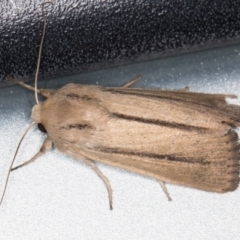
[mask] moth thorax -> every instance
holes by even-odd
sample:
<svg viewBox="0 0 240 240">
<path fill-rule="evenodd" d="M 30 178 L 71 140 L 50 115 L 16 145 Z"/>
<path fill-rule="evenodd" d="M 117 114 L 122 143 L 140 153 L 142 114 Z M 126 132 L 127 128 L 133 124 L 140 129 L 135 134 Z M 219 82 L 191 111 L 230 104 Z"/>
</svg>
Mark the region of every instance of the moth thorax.
<svg viewBox="0 0 240 240">
<path fill-rule="evenodd" d="M 41 123 L 41 103 L 39 103 L 33 107 L 32 110 L 31 118 L 33 119 L 35 123 Z"/>
</svg>

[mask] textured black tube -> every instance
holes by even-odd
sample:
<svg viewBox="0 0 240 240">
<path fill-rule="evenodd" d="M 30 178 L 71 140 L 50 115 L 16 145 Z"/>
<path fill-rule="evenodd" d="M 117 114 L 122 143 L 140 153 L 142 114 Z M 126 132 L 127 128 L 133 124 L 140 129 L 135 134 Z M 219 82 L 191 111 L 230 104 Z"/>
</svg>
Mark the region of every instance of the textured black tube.
<svg viewBox="0 0 240 240">
<path fill-rule="evenodd" d="M 202 0 L 198 1 L 168 0 L 157 1 L 151 0 L 130 0 L 126 1 L 106 0 L 81 1 L 77 0 L 69 1 L 61 1 L 55 0 L 54 5 L 49 5 L 45 7 L 47 19 L 47 30 L 44 44 L 40 72 L 40 77 L 50 77 L 56 75 L 61 75 L 142 60 L 146 60 L 166 56 L 237 43 L 240 39 L 240 0 Z M 37 56 L 43 25 L 41 1 L 17 1 L 13 5 L 13 1 L 1 1 L 0 6 L 0 86 L 6 84 L 4 79 L 6 75 L 22 77 L 26 80 L 31 79 L 36 69 Z"/>
</svg>

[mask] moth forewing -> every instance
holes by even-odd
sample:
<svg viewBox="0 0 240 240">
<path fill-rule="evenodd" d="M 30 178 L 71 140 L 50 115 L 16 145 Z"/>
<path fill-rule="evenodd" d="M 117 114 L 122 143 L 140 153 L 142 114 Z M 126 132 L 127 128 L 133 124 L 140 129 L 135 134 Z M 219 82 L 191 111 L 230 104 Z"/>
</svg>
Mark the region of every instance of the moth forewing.
<svg viewBox="0 0 240 240">
<path fill-rule="evenodd" d="M 59 150 L 79 160 L 85 159 L 97 161 L 160 180 L 208 191 L 217 192 L 233 191 L 238 187 L 239 179 L 239 150 L 238 137 L 234 129 L 240 125 L 240 106 L 227 104 L 225 100 L 228 95 L 194 93 L 190 92 L 147 90 L 133 88 L 129 89 L 121 88 L 106 88 L 94 86 L 85 86 L 74 84 L 68 84 L 54 93 L 44 102 L 34 107 L 32 115 L 34 121 L 43 125 L 48 133 L 50 139 Z"/>
</svg>

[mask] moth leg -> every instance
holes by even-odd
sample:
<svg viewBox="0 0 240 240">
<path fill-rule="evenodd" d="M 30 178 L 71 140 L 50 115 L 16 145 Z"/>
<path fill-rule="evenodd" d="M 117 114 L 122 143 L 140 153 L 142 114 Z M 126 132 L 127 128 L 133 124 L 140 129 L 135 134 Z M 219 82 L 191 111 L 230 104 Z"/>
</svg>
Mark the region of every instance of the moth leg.
<svg viewBox="0 0 240 240">
<path fill-rule="evenodd" d="M 142 78 L 141 76 L 139 76 L 135 77 L 135 78 L 131 80 L 127 83 L 124 85 L 123 84 L 123 88 L 129 88 L 130 87 Z"/>
<path fill-rule="evenodd" d="M 35 92 L 35 88 L 19 80 L 12 78 L 8 76 L 8 77 L 5 78 L 9 81 L 11 81 L 20 85 L 26 88 L 31 91 Z M 47 98 L 51 95 L 55 93 L 57 91 L 50 89 L 37 89 L 37 93 L 38 93 Z"/>
<path fill-rule="evenodd" d="M 166 195 L 168 199 L 168 201 L 172 201 L 172 200 L 169 193 L 165 184 L 166 183 L 162 181 L 158 181 L 160 185 L 162 188 L 162 189 Z"/>
<path fill-rule="evenodd" d="M 86 159 L 83 159 L 84 163 L 91 167 L 103 181 L 107 189 L 109 197 L 109 201 L 110 209 L 111 210 L 113 209 L 112 204 L 112 189 L 109 181 L 107 177 L 99 170 L 94 161 Z"/>
<path fill-rule="evenodd" d="M 50 138 L 48 136 L 43 143 L 41 148 L 40 148 L 39 152 L 28 161 L 13 168 L 10 170 L 12 171 L 24 166 L 25 166 L 37 159 L 37 158 L 45 153 L 52 148 L 52 142 Z"/>
</svg>

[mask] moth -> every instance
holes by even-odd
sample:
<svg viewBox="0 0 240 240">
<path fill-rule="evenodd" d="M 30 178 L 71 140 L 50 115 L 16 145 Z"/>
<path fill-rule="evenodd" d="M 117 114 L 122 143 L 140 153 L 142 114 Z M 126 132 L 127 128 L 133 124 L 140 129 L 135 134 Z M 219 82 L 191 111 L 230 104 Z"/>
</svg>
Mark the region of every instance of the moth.
<svg viewBox="0 0 240 240">
<path fill-rule="evenodd" d="M 238 137 L 235 130 L 240 124 L 240 106 L 226 103 L 225 98 L 236 98 L 232 95 L 195 93 L 186 90 L 178 91 L 168 91 L 134 88 L 130 87 L 137 79 L 122 87 L 104 87 L 75 84 L 68 84 L 58 90 L 39 89 L 38 93 L 42 94 L 47 99 L 35 105 L 32 110 L 32 120 L 42 131 L 47 132 L 48 136 L 44 142 L 40 151 L 29 161 L 13 169 L 23 166 L 33 161 L 48 150 L 54 145 L 59 150 L 78 160 L 82 161 L 94 169 L 104 182 L 109 192 L 110 208 L 112 208 L 112 191 L 108 180 L 94 163 L 96 161 L 159 180 L 170 200 L 170 197 L 164 185 L 165 182 L 172 183 L 207 191 L 222 193 L 235 190 L 238 186 L 239 180 L 239 148 Z M 32 87 L 16 80 L 12 80 L 30 89 L 34 91 Z"/>
<path fill-rule="evenodd" d="M 235 130 L 240 126 L 240 106 L 226 103 L 226 98 L 236 98 L 236 95 L 216 94 L 210 94 L 191 92 L 186 89 L 175 91 L 169 91 L 135 88 L 131 87 L 139 78 L 134 79 L 122 87 L 109 87 L 89 86 L 71 83 L 66 85 L 58 90 L 46 89 L 37 89 L 36 85 L 42 47 L 46 25 L 46 18 L 44 18 L 44 28 L 39 53 L 35 82 L 35 88 L 15 79 L 11 80 L 35 92 L 35 95 L 40 94 L 47 99 L 40 103 L 36 97 L 37 104 L 32 108 L 32 116 L 33 122 L 28 129 L 36 123 L 40 130 L 48 134 L 39 152 L 30 160 L 18 166 L 13 167 L 15 155 L 9 170 L 14 170 L 32 162 L 47 151 L 54 145 L 59 150 L 91 167 L 105 183 L 108 191 L 110 209 L 112 209 L 112 190 L 109 181 L 96 165 L 96 161 L 149 177 L 157 179 L 161 185 L 169 200 L 171 200 L 170 196 L 165 185 L 166 182 L 207 191 L 222 193 L 233 191 L 239 186 L 239 149 L 238 136 Z M 9 172 L 0 203 L 2 202 L 10 172 Z M 20 145 L 23 138 L 27 132 L 25 132 L 19 144 Z"/>
</svg>

